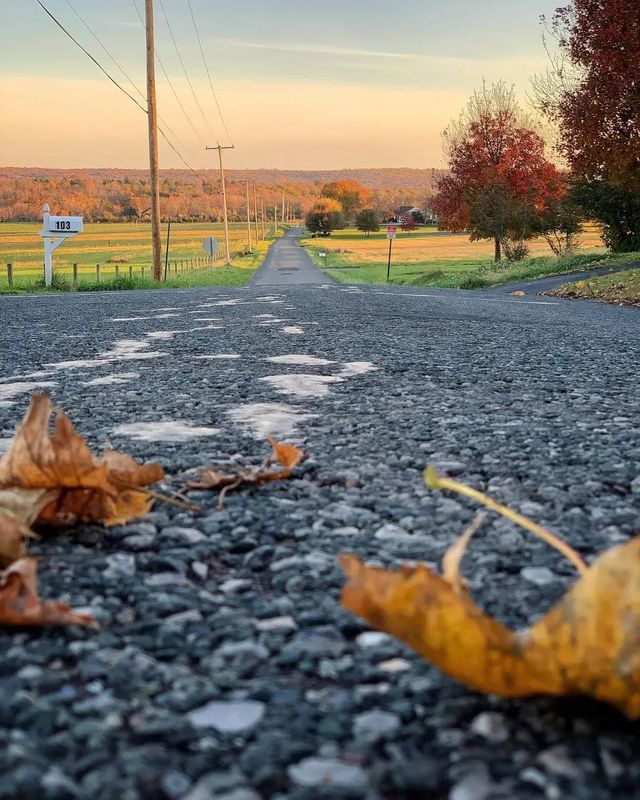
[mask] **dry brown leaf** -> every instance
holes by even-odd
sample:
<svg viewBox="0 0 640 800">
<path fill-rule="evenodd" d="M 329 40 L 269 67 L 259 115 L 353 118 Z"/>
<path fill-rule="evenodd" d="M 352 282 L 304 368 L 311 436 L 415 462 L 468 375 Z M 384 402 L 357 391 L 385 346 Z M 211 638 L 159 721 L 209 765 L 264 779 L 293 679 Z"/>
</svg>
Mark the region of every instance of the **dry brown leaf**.
<svg viewBox="0 0 640 800">
<path fill-rule="evenodd" d="M 367 566 L 353 555 L 340 557 L 348 580 L 341 597 L 344 606 L 381 630 L 398 637 L 448 675 L 480 691 L 512 698 L 539 694 L 556 695 L 584 694 L 615 705 L 632 719 L 640 718 L 640 537 L 604 553 L 588 568 L 575 553 L 546 530 L 544 538 L 567 554 L 581 571 L 581 578 L 546 616 L 525 632 L 514 632 L 479 609 L 466 593 L 457 569 L 473 530 L 472 526 L 448 552 L 446 571 L 450 581 L 439 576 L 425 566 L 405 567 L 395 572 Z M 504 514 L 505 508 L 485 497 L 483 503 Z M 460 485 L 446 478 L 439 482 L 460 491 Z M 480 494 L 465 487 L 465 493 Z M 536 525 L 527 520 L 530 531 Z M 429 475 L 432 486 L 436 479 Z"/>
<path fill-rule="evenodd" d="M 51 400 L 46 394 L 35 394 L 23 421 L 16 432 L 11 449 L 0 461 L 0 488 L 16 492 L 35 489 L 53 492 L 48 502 L 39 513 L 36 521 L 69 524 L 77 522 L 101 522 L 108 526 L 120 524 L 145 515 L 150 508 L 152 500 L 143 488 L 162 479 L 165 474 L 159 464 L 139 465 L 133 459 L 108 449 L 102 459 L 95 458 L 84 440 L 76 433 L 70 420 L 64 413 L 58 411 L 53 434 L 49 434 L 49 422 L 52 412 Z"/>
<path fill-rule="evenodd" d="M 17 626 L 76 625 L 98 628 L 96 621 L 89 615 L 76 613 L 65 604 L 57 601 L 41 601 L 37 593 L 37 565 L 35 560 L 30 558 L 21 558 L 0 574 L 0 625 Z"/>
<path fill-rule="evenodd" d="M 234 472 L 222 472 L 215 468 L 203 470 L 200 481 L 192 482 L 187 485 L 188 489 L 209 490 L 222 489 L 221 501 L 225 492 L 245 486 L 253 486 L 286 479 L 290 477 L 294 469 L 300 462 L 304 456 L 304 451 L 292 445 L 278 442 L 269 436 L 268 441 L 272 448 L 272 453 L 261 466 L 255 469 L 241 468 Z M 266 469 L 271 464 L 279 465 L 280 469 Z"/>
</svg>

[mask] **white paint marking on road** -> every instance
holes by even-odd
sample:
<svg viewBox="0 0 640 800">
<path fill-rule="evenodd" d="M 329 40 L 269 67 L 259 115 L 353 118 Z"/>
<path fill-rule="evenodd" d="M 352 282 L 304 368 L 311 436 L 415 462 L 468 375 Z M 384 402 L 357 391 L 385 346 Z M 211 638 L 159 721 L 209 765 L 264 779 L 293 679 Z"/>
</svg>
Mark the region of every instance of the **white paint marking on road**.
<svg viewBox="0 0 640 800">
<path fill-rule="evenodd" d="M 215 306 L 234 306 L 242 304 L 246 304 L 246 301 L 239 299 L 232 299 L 228 300 L 223 300 L 215 302 L 208 305 Z"/>
<path fill-rule="evenodd" d="M 121 322 L 142 321 L 146 321 L 149 317 L 138 316 L 133 317 L 127 317 L 113 318 L 109 321 L 114 322 Z"/>
<path fill-rule="evenodd" d="M 45 366 L 51 366 L 57 369 L 87 368 L 101 366 L 108 363 L 119 361 L 142 360 L 153 359 L 166 356 L 165 352 L 145 351 L 150 345 L 149 341 L 126 340 L 118 340 L 114 344 L 111 350 L 100 353 L 95 359 L 82 359 L 49 363 Z"/>
<path fill-rule="evenodd" d="M 344 382 L 345 378 L 337 376 L 315 375 L 310 375 L 299 373 L 269 376 L 260 378 L 261 381 L 270 384 L 278 393 L 289 395 L 300 398 L 320 398 L 326 396 L 329 392 L 329 388 L 331 384 Z"/>
<path fill-rule="evenodd" d="M 178 420 L 172 421 L 142 422 L 123 424 L 114 429 L 114 435 L 120 435 L 143 441 L 170 442 L 183 442 L 198 438 L 216 435 L 220 429 L 209 427 L 199 427 L 185 421 Z"/>
<path fill-rule="evenodd" d="M 104 376 L 105 377 L 96 378 L 84 383 L 85 386 L 104 386 L 121 384 L 125 384 L 139 377 L 141 373 L 133 372 L 131 373 L 120 373 Z"/>
<path fill-rule="evenodd" d="M 49 377 L 55 374 L 53 371 L 37 371 L 23 375 L 11 376 L 3 378 L 0 378 L 0 384 L 4 383 L 22 381 L 35 379 Z"/>
<path fill-rule="evenodd" d="M 197 326 L 191 329 L 192 331 L 215 330 L 220 330 L 224 329 L 224 325 L 218 325 L 210 324 L 212 325 L 198 326 Z"/>
<path fill-rule="evenodd" d="M 264 359 L 269 362 L 279 364 L 283 364 L 307 366 L 324 366 L 336 363 L 330 360 L 313 356 L 301 354 L 290 354 L 281 356 L 271 357 Z"/>
<path fill-rule="evenodd" d="M 13 405 L 12 399 L 22 394 L 31 392 L 35 389 L 49 388 L 57 385 L 57 382 L 29 381 L 22 382 L 6 383 L 0 384 L 0 407 L 8 407 Z"/>
<path fill-rule="evenodd" d="M 271 319 L 275 319 L 275 315 L 271 314 L 259 314 L 254 316 L 255 319 L 265 319 L 263 320 Z"/>
<path fill-rule="evenodd" d="M 297 326 L 286 326 L 281 329 L 284 334 L 291 335 L 302 335 L 306 332 L 301 327 Z"/>
<path fill-rule="evenodd" d="M 317 415 L 303 412 L 292 406 L 282 403 L 254 403 L 239 406 L 228 411 L 227 415 L 235 422 L 248 428 L 255 439 L 262 441 L 269 435 L 281 440 L 286 438 L 295 437 L 298 431 L 298 426 L 307 420 L 317 417 Z"/>
<path fill-rule="evenodd" d="M 343 364 L 343 368 L 339 374 L 345 377 L 353 377 L 362 375 L 379 370 L 372 362 L 362 362 L 347 362 Z"/>
<path fill-rule="evenodd" d="M 238 354 L 216 354 L 214 355 L 207 355 L 195 356 L 195 360 L 236 360 L 242 357 Z"/>
<path fill-rule="evenodd" d="M 172 340 L 177 334 L 186 333 L 189 331 L 175 330 L 173 331 L 158 331 L 150 332 L 145 335 L 152 340 L 167 341 Z"/>
</svg>

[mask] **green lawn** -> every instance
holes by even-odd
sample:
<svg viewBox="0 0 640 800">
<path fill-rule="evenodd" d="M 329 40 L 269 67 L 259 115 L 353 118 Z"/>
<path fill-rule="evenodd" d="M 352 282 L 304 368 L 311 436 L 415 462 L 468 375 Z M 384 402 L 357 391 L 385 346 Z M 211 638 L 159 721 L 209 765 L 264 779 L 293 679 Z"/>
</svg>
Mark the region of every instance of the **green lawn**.
<svg viewBox="0 0 640 800">
<path fill-rule="evenodd" d="M 580 253 L 560 260 L 553 256 L 543 239 L 530 242 L 532 257 L 517 263 L 503 262 L 497 267 L 491 256 L 492 244 L 485 242 L 470 242 L 467 236 L 440 236 L 433 228 L 422 229 L 410 235 L 401 233 L 393 244 L 391 274 L 391 284 L 430 287 L 469 289 L 481 288 L 540 277 L 622 264 L 639 260 L 640 254 L 607 254 L 599 241 L 599 232 L 592 226 L 585 226 Z M 388 249 L 385 232 L 380 232 L 369 237 L 352 229 L 335 232 L 329 239 L 304 238 L 301 242 L 316 264 L 339 282 L 355 284 L 384 284 L 387 280 L 387 259 Z"/>
<path fill-rule="evenodd" d="M 632 270 L 593 278 L 569 284 L 565 284 L 557 289 L 547 294 L 574 299 L 586 299 L 619 305 L 632 305 L 640 307 L 640 269 Z"/>
<path fill-rule="evenodd" d="M 72 283 L 73 263 L 78 265 L 78 288 L 85 291 L 97 284 L 98 264 L 100 277 L 98 288 L 131 288 L 152 287 L 150 228 L 148 224 L 135 223 L 87 224 L 84 232 L 64 243 L 53 255 L 55 282 L 61 289 Z M 272 229 L 266 242 L 252 242 L 254 253 L 247 255 L 247 224 L 231 224 L 230 239 L 233 267 L 223 266 L 223 235 L 222 225 L 203 223 L 172 224 L 166 286 L 223 285 L 245 285 L 261 263 L 273 237 Z M 2 223 L 0 227 L 0 292 L 39 290 L 42 279 L 43 244 L 37 232 L 41 226 L 36 223 Z M 220 242 L 221 248 L 217 259 L 211 266 L 202 248 L 203 237 L 214 235 Z M 13 266 L 13 287 L 8 286 L 8 263 Z M 165 262 L 166 226 L 163 226 L 163 272 Z"/>
</svg>

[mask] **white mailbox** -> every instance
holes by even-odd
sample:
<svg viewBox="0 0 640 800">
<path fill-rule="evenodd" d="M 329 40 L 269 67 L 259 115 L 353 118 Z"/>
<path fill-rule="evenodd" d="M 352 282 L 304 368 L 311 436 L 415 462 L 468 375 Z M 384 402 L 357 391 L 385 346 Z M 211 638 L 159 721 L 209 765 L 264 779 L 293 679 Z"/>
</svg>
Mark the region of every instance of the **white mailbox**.
<svg viewBox="0 0 640 800">
<path fill-rule="evenodd" d="M 83 218 L 79 216 L 67 216 L 49 215 L 48 224 L 48 229 L 50 233 L 78 233 L 83 232 Z"/>
<path fill-rule="evenodd" d="M 38 234 L 43 238 L 44 248 L 44 269 L 46 286 L 51 286 L 53 272 L 52 255 L 55 250 L 68 239 L 83 231 L 83 218 L 78 216 L 69 216 L 51 215 L 48 204 L 44 206 L 43 223 L 43 229 Z"/>
</svg>

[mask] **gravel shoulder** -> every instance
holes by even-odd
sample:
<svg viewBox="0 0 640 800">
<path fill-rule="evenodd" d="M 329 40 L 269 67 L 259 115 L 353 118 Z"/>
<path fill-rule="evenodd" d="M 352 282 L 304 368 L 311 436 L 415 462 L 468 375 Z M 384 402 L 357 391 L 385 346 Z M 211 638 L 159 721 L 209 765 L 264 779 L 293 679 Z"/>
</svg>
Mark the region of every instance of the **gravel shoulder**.
<svg viewBox="0 0 640 800">
<path fill-rule="evenodd" d="M 335 557 L 345 550 L 390 566 L 412 559 L 435 563 L 476 511 L 469 503 L 425 489 L 420 472 L 430 462 L 561 533 L 587 559 L 640 530 L 640 386 L 634 378 L 640 357 L 637 311 L 552 298 L 502 297 L 478 292 L 337 286 L 326 283 L 312 287 L 240 288 L 0 298 L 0 447 L 23 415 L 31 391 L 46 387 L 97 450 L 106 441 L 140 459 L 159 460 L 178 484 L 194 468 L 235 458 L 261 461 L 267 432 L 303 445 L 308 455 L 291 481 L 229 496 L 222 512 L 203 494 L 200 514 L 159 506 L 143 522 L 108 530 L 90 525 L 36 541 L 42 593 L 95 613 L 103 630 L 0 631 L 0 799 L 207 800 L 312 800 L 327 798 L 470 800 L 633 800 L 640 784 L 639 728 L 611 709 L 583 699 L 506 701 L 480 695 L 447 679 L 404 646 L 367 628 L 338 605 L 343 579 Z M 553 551 L 503 521 L 491 520 L 464 561 L 474 597 L 486 610 L 516 628 L 529 625 L 563 594 L 576 575 Z"/>
</svg>

